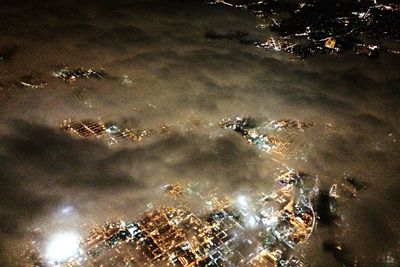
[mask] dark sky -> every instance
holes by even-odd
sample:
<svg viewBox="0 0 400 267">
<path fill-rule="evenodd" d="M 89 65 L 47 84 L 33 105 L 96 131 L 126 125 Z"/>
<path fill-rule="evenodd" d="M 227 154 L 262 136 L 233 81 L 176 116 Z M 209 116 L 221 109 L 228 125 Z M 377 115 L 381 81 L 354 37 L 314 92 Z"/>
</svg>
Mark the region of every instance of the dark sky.
<svg viewBox="0 0 400 267">
<path fill-rule="evenodd" d="M 0 47 L 17 47 L 9 59 L 0 61 L 0 238 L 1 258 L 5 265 L 18 266 L 24 245 L 32 230 L 38 227 L 48 234 L 61 227 L 78 228 L 82 222 L 101 222 L 111 217 L 131 219 L 137 217 L 149 202 L 157 202 L 160 186 L 176 181 L 210 183 L 229 196 L 238 192 L 273 188 L 275 171 L 284 165 L 303 170 L 319 179 L 321 188 L 325 190 L 334 183 L 342 183 L 345 174 L 354 176 L 368 186 L 354 198 L 341 197 L 342 227 L 319 223 L 310 240 L 300 248 L 309 266 L 340 266 L 340 258 L 323 250 L 322 241 L 336 239 L 343 243 L 351 255 L 367 266 L 378 266 L 384 255 L 390 253 L 399 256 L 400 204 L 399 155 L 400 57 L 384 56 L 375 61 L 348 53 L 338 56 L 319 56 L 303 60 L 295 60 L 286 54 L 270 52 L 229 39 L 211 40 L 204 38 L 205 32 L 214 31 L 226 34 L 241 31 L 255 38 L 263 38 L 268 31 L 257 28 L 259 20 L 247 11 L 224 6 L 206 5 L 201 1 L 179 1 L 175 0 L 113 1 L 6 1 L 0 1 Z M 266 119 L 293 119 L 317 123 L 314 130 L 296 137 L 301 146 L 294 146 L 280 161 L 245 144 L 238 135 L 215 126 L 221 118 L 243 115 Z M 173 131 L 168 135 L 156 135 L 139 144 L 126 144 L 110 148 L 101 141 L 74 138 L 56 129 L 57 124 L 68 118 L 75 120 L 88 119 L 114 121 L 130 127 L 159 129 L 164 124 L 173 125 Z M 106 80 L 79 80 L 68 85 L 50 74 L 62 66 L 106 69 L 109 76 Z M 49 82 L 48 87 L 36 89 L 18 86 L 18 81 L 27 74 Z M 74 215 L 66 218 L 58 213 L 66 206 L 74 207 Z M 122 83 L 125 74 L 133 81 L 132 85 Z"/>
</svg>

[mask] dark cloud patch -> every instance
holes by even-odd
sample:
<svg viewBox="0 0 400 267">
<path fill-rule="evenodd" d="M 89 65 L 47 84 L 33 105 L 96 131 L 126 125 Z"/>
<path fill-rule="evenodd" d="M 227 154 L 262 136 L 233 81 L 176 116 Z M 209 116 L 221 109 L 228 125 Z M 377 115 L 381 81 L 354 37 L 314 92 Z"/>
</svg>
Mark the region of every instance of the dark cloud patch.
<svg viewBox="0 0 400 267">
<path fill-rule="evenodd" d="M 98 169 L 101 165 L 101 160 L 109 153 L 106 147 L 86 141 L 72 140 L 66 136 L 45 127 L 27 124 L 22 122 L 17 122 L 12 135 L 3 136 L 1 142 L 3 149 L 2 169 L 9 172 L 9 176 L 13 176 L 24 177 L 24 182 L 34 182 L 42 177 L 54 177 L 54 180 L 49 180 L 48 185 L 65 186 L 78 184 L 81 186 L 102 187 L 111 184 L 108 179 L 112 180 L 113 186 L 117 185 L 122 182 L 126 182 L 124 179 L 120 180 L 116 177 L 109 177 Z"/>
<path fill-rule="evenodd" d="M 241 44 L 248 45 L 252 45 L 256 42 L 261 42 L 253 37 L 252 37 L 247 33 L 242 32 L 238 31 L 230 32 L 226 32 L 220 33 L 212 31 L 209 31 L 204 34 L 205 39 L 218 40 L 224 40 L 222 39 L 231 40 L 236 40 Z"/>
<path fill-rule="evenodd" d="M 354 260 L 353 256 L 350 253 L 347 248 L 333 240 L 325 240 L 322 246 L 325 252 L 330 253 L 335 259 L 339 265 L 346 266 L 350 266 L 353 264 Z"/>
<path fill-rule="evenodd" d="M 133 44 L 136 46 L 143 44 L 147 44 L 153 40 L 142 30 L 138 28 L 131 26 L 118 26 L 110 29 L 104 30 L 96 36 L 93 37 L 86 41 L 88 46 L 93 47 L 100 46 L 111 49 L 115 49 L 119 51 L 125 52 L 128 47 Z"/>
<path fill-rule="evenodd" d="M 5 61 L 6 61 L 10 60 L 12 56 L 16 53 L 17 49 L 17 46 L 13 45 L 2 45 L 0 48 L 0 62 Z"/>
<path fill-rule="evenodd" d="M 389 220 L 386 216 L 391 213 L 390 210 L 395 206 L 382 206 L 377 203 L 375 199 L 366 199 L 363 201 L 358 201 L 352 204 L 354 206 L 352 212 L 354 216 L 350 219 L 351 224 L 359 226 L 353 228 L 348 231 L 347 235 L 343 238 L 348 246 L 350 246 L 354 253 L 360 255 L 361 251 L 365 252 L 364 257 L 360 262 L 364 262 L 366 263 L 376 261 L 379 260 L 373 257 L 377 254 L 382 255 L 390 251 L 392 248 L 397 246 L 398 240 L 398 235 L 395 230 L 399 226 L 395 222 L 398 216 Z"/>
</svg>

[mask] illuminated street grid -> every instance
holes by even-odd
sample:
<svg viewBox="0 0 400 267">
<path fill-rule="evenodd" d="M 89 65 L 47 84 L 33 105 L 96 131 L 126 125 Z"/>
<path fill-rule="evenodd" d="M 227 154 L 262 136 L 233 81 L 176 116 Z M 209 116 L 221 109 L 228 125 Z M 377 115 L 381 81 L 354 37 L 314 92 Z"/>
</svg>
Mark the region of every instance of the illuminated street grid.
<svg viewBox="0 0 400 267">
<path fill-rule="evenodd" d="M 135 131 L 131 129 L 122 129 L 112 123 L 106 123 L 99 121 L 93 121 L 89 120 L 83 121 L 76 121 L 66 120 L 58 126 L 63 130 L 77 135 L 81 137 L 88 138 L 96 138 L 104 140 L 111 145 L 117 143 L 119 139 L 124 139 L 135 142 L 139 142 L 143 140 L 146 136 L 151 136 L 153 131 L 147 129 L 139 131 Z"/>
<path fill-rule="evenodd" d="M 290 253 L 298 244 L 303 243 L 308 239 L 314 228 L 315 216 L 310 199 L 314 193 L 313 189 L 306 190 L 302 180 L 304 175 L 293 170 L 278 176 L 277 183 L 282 186 L 272 194 L 237 195 L 232 198 L 221 196 L 214 190 L 208 195 L 204 195 L 188 185 L 176 184 L 163 186 L 164 194 L 176 204 L 172 205 L 162 205 L 143 214 L 136 220 L 128 222 L 120 221 L 108 221 L 89 230 L 81 241 L 76 254 L 65 260 L 50 260 L 44 254 L 41 259 L 44 266 L 100 266 L 105 262 L 110 266 L 182 266 L 302 266 L 301 262 Z M 188 200 L 193 200 L 201 206 L 198 212 L 193 212 L 189 207 Z"/>
</svg>

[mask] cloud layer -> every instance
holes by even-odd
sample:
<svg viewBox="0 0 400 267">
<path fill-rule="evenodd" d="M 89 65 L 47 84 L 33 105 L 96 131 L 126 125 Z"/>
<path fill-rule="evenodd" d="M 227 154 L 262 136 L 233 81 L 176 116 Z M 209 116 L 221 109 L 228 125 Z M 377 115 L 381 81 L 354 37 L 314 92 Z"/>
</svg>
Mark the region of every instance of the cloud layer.
<svg viewBox="0 0 400 267">
<path fill-rule="evenodd" d="M 14 262 L 12 250 L 18 255 L 29 230 L 39 225 L 53 229 L 64 223 L 56 215 L 64 206 L 72 205 L 76 211 L 77 217 L 73 224 L 85 221 L 101 221 L 113 216 L 133 218 L 146 208 L 146 204 L 158 199 L 160 185 L 178 181 L 211 183 L 227 193 L 274 187 L 273 174 L 284 165 L 304 170 L 320 179 L 322 190 L 334 183 L 341 183 L 344 174 L 352 175 L 368 184 L 368 188 L 355 199 L 343 199 L 341 206 L 348 229 L 345 236 L 337 238 L 366 265 L 374 265 L 386 253 L 398 245 L 399 216 L 394 212 L 398 209 L 399 167 L 397 161 L 399 154 L 399 58 L 381 58 L 378 63 L 350 55 L 339 57 L 318 57 L 305 61 L 292 61 L 286 55 L 269 52 L 244 44 L 233 38 L 206 38 L 205 33 L 212 32 L 227 35 L 237 32 L 247 33 L 249 38 L 262 39 L 265 31 L 257 28 L 258 20 L 245 11 L 224 6 L 209 6 L 200 1 L 84 1 L 3 1 L 0 5 L 0 26 L 0 46 L 17 46 L 16 53 L 6 62 L 0 61 L 0 197 L 0 229 L 4 261 Z M 237 134 L 214 127 L 196 127 L 192 120 L 198 120 L 205 125 L 236 114 L 273 119 L 294 119 L 317 122 L 319 129 L 299 135 L 291 151 L 305 158 L 290 157 L 277 162 L 244 143 Z M 157 135 L 142 144 L 132 144 L 110 148 L 100 141 L 75 139 L 55 129 L 66 118 L 115 121 L 128 127 L 158 129 L 164 124 L 174 125 L 174 130 L 169 135 Z M 344 232 L 334 226 L 319 226 L 308 244 L 304 245 L 308 265 L 340 266 L 337 257 L 323 250 L 322 243 Z M 110 74 L 107 80 L 80 80 L 69 84 L 50 76 L 60 66 L 104 68 Z M 32 73 L 50 82 L 47 88 L 34 89 L 17 86 L 16 82 L 23 76 Z M 122 75 L 128 75 L 133 81 L 132 87 L 122 84 Z"/>
</svg>

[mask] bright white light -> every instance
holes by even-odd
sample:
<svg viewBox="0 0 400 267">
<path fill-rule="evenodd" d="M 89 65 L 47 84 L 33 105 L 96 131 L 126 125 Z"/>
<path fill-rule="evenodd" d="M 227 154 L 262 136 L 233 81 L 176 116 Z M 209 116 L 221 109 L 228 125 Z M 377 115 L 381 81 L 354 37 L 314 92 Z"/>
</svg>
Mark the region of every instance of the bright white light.
<svg viewBox="0 0 400 267">
<path fill-rule="evenodd" d="M 241 195 L 237 197 L 236 201 L 240 209 L 241 208 L 247 208 L 248 206 L 248 202 L 246 196 L 242 195 Z"/>
<path fill-rule="evenodd" d="M 76 255 L 77 255 L 79 248 L 79 236 L 73 233 L 69 233 L 58 233 L 52 236 L 50 239 L 46 249 L 46 258 L 51 261 L 60 263 L 66 261 Z"/>
<path fill-rule="evenodd" d="M 278 218 L 275 216 L 273 216 L 269 218 L 264 218 L 263 220 L 263 224 L 268 228 L 275 227 L 278 223 Z"/>
<path fill-rule="evenodd" d="M 68 214 L 73 212 L 74 211 L 74 207 L 70 206 L 67 206 L 61 209 L 61 211 L 62 214 Z"/>
<path fill-rule="evenodd" d="M 257 225 L 257 221 L 255 217 L 256 216 L 250 215 L 245 218 L 246 222 L 246 225 L 251 228 L 253 228 Z"/>
</svg>

